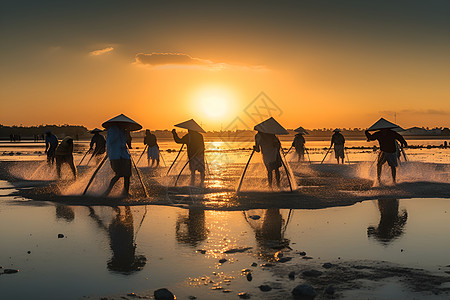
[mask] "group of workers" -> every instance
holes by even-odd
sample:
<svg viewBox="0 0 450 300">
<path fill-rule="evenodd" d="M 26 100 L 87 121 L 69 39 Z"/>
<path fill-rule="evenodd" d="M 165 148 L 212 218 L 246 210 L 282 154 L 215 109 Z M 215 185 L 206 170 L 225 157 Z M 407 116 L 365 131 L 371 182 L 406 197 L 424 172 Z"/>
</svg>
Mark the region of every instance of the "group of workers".
<svg viewBox="0 0 450 300">
<path fill-rule="evenodd" d="M 122 114 L 107 121 L 102 124 L 108 133 L 106 139 L 99 133 L 103 131 L 97 128 L 91 131 L 93 135 L 88 152 L 92 152 L 92 156 L 97 162 L 104 157 L 105 152 L 110 161 L 111 167 L 115 174 L 110 183 L 104 195 L 108 195 L 118 180 L 123 176 L 124 182 L 123 196 L 129 196 L 129 190 L 132 164 L 129 150 L 131 146 L 131 131 L 139 130 L 143 127 L 126 116 Z M 280 168 L 283 164 L 281 154 L 281 144 L 276 134 L 288 134 L 287 130 L 282 127 L 275 119 L 270 118 L 255 126 L 256 131 L 254 151 L 261 152 L 267 172 L 268 183 L 271 188 L 274 172 L 276 183 L 280 188 Z M 174 128 L 172 132 L 173 138 L 176 143 L 186 145 L 190 172 L 190 184 L 194 186 L 196 170 L 200 173 L 200 186 L 204 186 L 205 174 L 205 147 L 202 133 L 206 132 L 192 119 L 174 126 L 189 130 L 187 134 L 180 138 Z M 380 151 L 377 161 L 377 178 L 380 182 L 382 165 L 387 162 L 391 169 L 392 177 L 394 184 L 396 180 L 397 155 L 398 149 L 397 140 L 403 147 L 407 147 L 407 143 L 401 135 L 392 130 L 398 126 L 383 119 L 379 119 L 383 121 L 380 128 L 372 129 L 377 131 L 373 135 L 369 132 L 371 128 L 365 132 L 368 141 L 378 140 L 380 147 Z M 55 160 L 58 178 L 61 174 L 61 166 L 65 163 L 69 165 L 75 178 L 77 172 L 73 158 L 73 138 L 65 137 L 59 144 L 56 136 L 47 130 L 45 139 L 48 164 L 53 164 Z M 159 148 L 156 136 L 146 129 L 144 140 L 147 150 L 148 166 L 159 166 L 160 158 Z M 333 145 L 336 161 L 344 163 L 344 149 L 345 139 L 339 129 L 335 129 L 331 141 L 330 150 Z M 304 135 L 309 133 L 300 126 L 292 143 L 300 160 L 304 160 L 304 155 L 306 150 Z"/>
</svg>

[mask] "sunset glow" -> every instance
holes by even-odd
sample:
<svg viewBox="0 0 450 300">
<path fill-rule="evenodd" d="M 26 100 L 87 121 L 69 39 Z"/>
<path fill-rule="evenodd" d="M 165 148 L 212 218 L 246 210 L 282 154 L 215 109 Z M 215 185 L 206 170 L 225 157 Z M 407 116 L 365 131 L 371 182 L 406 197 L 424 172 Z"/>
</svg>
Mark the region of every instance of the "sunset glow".
<svg viewBox="0 0 450 300">
<path fill-rule="evenodd" d="M 242 4 L 206 2 L 196 5 L 185 2 L 151 4 L 144 1 L 135 7 L 125 2 L 108 3 L 106 12 L 103 2 L 47 5 L 31 0 L 29 7 L 10 2 L 9 6 L 2 5 L 0 34 L 4 45 L 0 50 L 2 59 L 0 97 L 2 104 L 0 123 L 5 125 L 78 124 L 91 128 L 97 127 L 107 118 L 122 113 L 128 114 L 146 127 L 168 129 L 181 120 L 197 117 L 212 131 L 226 125 L 241 114 L 257 95 L 264 91 L 283 111 L 278 119 L 286 128 L 295 128 L 301 124 L 304 128 L 365 127 L 380 117 L 395 118 L 403 127 L 422 126 L 447 126 L 450 115 L 450 93 L 447 82 L 450 77 L 449 5 L 441 2 L 437 5 L 416 1 L 409 2 L 407 6 L 382 1 L 369 4 L 362 1 L 327 2 L 321 4 L 299 1 L 288 1 L 284 4 L 262 1 L 249 1 Z M 19 114 L 15 112 L 18 105 L 22 108 Z"/>
</svg>

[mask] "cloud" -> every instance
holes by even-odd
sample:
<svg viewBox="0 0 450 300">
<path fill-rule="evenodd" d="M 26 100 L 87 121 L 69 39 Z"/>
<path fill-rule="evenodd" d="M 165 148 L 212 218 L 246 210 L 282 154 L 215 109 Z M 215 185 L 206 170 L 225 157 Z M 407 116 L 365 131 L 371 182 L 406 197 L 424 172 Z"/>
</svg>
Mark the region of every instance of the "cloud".
<svg viewBox="0 0 450 300">
<path fill-rule="evenodd" d="M 88 54 L 91 56 L 97 56 L 102 55 L 109 52 L 113 51 L 115 49 L 112 47 L 108 47 L 103 49 L 92 51 Z"/>
<path fill-rule="evenodd" d="M 178 53 L 153 53 L 149 54 L 139 53 L 136 56 L 136 62 L 140 64 L 147 65 L 155 66 L 164 65 L 207 65 L 214 64 L 210 60 L 206 60 L 192 57 L 186 54 Z"/>
<path fill-rule="evenodd" d="M 262 66 L 252 66 L 234 65 L 222 62 L 214 62 L 208 59 L 196 58 L 184 53 L 154 53 L 148 54 L 142 53 L 138 53 L 135 58 L 135 64 L 161 68 L 161 67 L 168 68 L 200 68 L 213 70 L 234 69 L 244 69 L 265 70 L 266 68 Z"/>
</svg>

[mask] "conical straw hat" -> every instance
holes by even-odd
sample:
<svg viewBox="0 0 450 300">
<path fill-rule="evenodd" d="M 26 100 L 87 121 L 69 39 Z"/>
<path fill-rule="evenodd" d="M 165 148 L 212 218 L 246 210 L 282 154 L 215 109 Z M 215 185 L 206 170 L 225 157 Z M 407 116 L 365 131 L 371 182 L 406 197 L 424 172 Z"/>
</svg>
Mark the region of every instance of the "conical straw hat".
<svg viewBox="0 0 450 300">
<path fill-rule="evenodd" d="M 121 114 L 103 123 L 102 125 L 104 128 L 108 128 L 114 125 L 120 126 L 130 130 L 130 131 L 134 131 L 142 129 L 142 126 L 133 120 L 123 114 Z"/>
<path fill-rule="evenodd" d="M 254 130 L 256 130 L 260 132 L 272 134 L 285 135 L 289 134 L 289 132 L 272 117 L 258 124 L 254 127 Z"/>
<path fill-rule="evenodd" d="M 300 133 L 298 134 L 310 134 L 302 127 L 298 127 L 298 128 L 293 131 Z"/>
<path fill-rule="evenodd" d="M 98 128 L 96 128 L 90 131 L 90 133 L 93 133 L 102 132 L 104 131 Z"/>
<path fill-rule="evenodd" d="M 391 122 L 390 122 L 383 118 L 381 118 L 376 122 L 369 128 L 366 130 L 371 131 L 383 129 L 387 129 L 400 128 L 399 126 Z"/>
<path fill-rule="evenodd" d="M 198 132 L 207 133 L 192 119 L 189 120 L 175 125 L 173 126 L 178 127 L 194 131 Z"/>
<path fill-rule="evenodd" d="M 334 132 L 340 132 L 342 131 L 338 128 L 337 128 L 332 131 Z"/>
</svg>

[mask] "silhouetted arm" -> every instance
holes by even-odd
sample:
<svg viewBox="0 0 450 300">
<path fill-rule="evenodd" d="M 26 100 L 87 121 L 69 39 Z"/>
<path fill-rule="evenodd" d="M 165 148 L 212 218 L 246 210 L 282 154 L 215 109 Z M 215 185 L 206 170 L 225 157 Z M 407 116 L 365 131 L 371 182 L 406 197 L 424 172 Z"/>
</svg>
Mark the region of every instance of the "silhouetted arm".
<svg viewBox="0 0 450 300">
<path fill-rule="evenodd" d="M 369 142 L 370 141 L 376 140 L 377 139 L 373 136 L 375 135 L 369 134 L 371 133 L 367 130 L 366 129 L 365 134 L 367 138 Z"/>
<path fill-rule="evenodd" d="M 407 147 L 408 146 L 406 141 L 399 133 L 395 132 L 395 139 L 399 141 L 402 145 L 403 147 Z"/>
<path fill-rule="evenodd" d="M 179 144 L 187 144 L 188 142 L 188 140 L 189 138 L 187 133 L 186 135 L 182 137 L 184 138 L 179 138 L 179 137 L 175 129 L 172 130 L 173 137 L 175 142 Z"/>
</svg>

